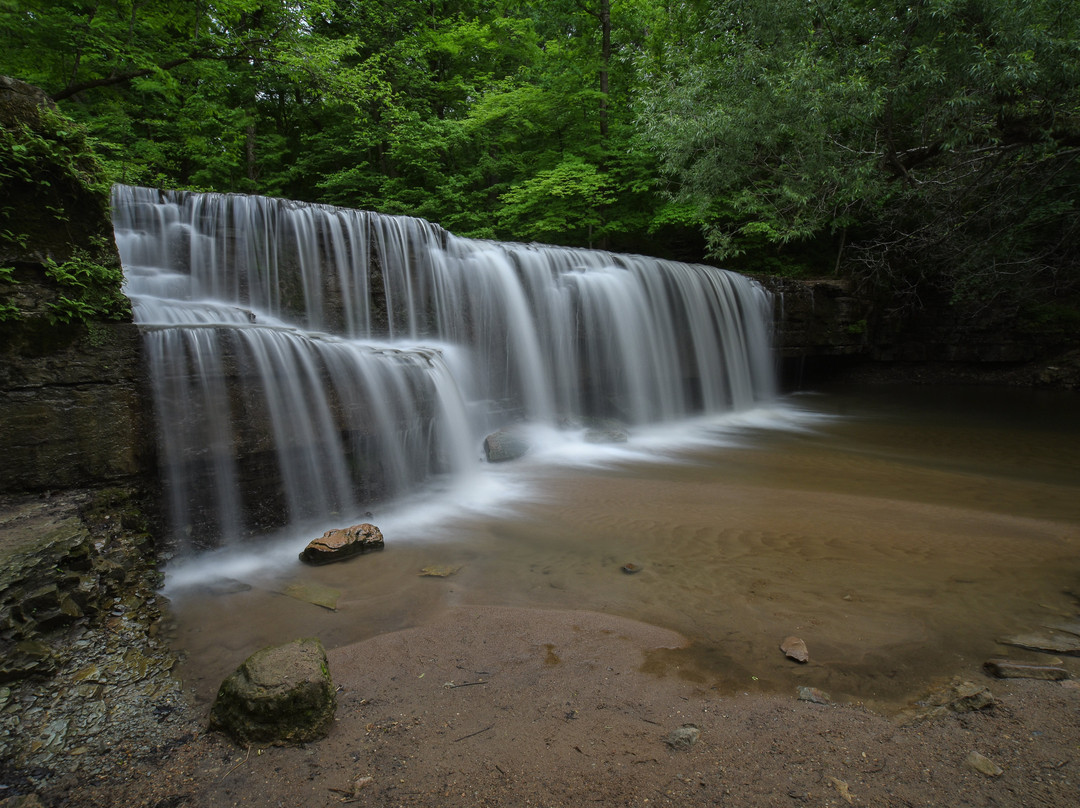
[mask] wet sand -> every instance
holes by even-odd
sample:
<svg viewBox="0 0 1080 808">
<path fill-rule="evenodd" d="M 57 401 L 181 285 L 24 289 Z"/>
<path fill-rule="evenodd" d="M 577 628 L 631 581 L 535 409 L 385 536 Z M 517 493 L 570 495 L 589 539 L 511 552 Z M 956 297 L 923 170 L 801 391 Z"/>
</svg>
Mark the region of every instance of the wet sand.
<svg viewBox="0 0 1080 808">
<path fill-rule="evenodd" d="M 251 806 L 478 806 L 689 805 L 764 808 L 787 805 L 960 806 L 1033 806 L 1071 808 L 1080 796 L 1080 691 L 1071 682 L 989 681 L 997 704 L 980 711 L 904 724 L 858 707 L 815 704 L 785 696 L 723 693 L 706 683 L 688 681 L 672 666 L 662 676 L 642 669 L 643 658 L 685 641 L 673 632 L 622 618 L 590 612 L 456 606 L 424 625 L 331 650 L 330 667 L 339 689 L 336 721 L 327 738 L 300 748 L 238 747 L 220 735 L 202 732 L 156 757 L 127 758 L 117 749 L 118 774 L 111 780 L 69 778 L 45 794 L 50 806 L 124 804 L 133 808 Z M 1002 769 L 998 775 L 982 774 L 966 762 L 974 751 Z M 679 744 L 672 733 L 692 726 L 696 742 Z"/>
</svg>

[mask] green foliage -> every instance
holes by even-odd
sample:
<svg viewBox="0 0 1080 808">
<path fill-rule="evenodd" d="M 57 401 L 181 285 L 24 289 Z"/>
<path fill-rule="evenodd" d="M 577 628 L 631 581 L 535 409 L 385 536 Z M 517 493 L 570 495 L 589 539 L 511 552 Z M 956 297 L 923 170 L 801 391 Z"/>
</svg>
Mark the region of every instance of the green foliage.
<svg viewBox="0 0 1080 808">
<path fill-rule="evenodd" d="M 21 312 L 18 306 L 6 300 L 0 300 L 0 322 L 15 320 L 21 318 Z M 0 266 L 0 289 L 4 283 L 12 285 L 18 283 L 14 276 L 14 267 L 8 267 Z"/>
<path fill-rule="evenodd" d="M 0 182 L 69 182 L 99 190 L 107 181 L 270 194 L 426 217 L 464 235 L 630 248 L 696 259 L 701 248 L 733 268 L 796 275 L 844 272 L 911 306 L 928 290 L 958 302 L 1005 301 L 1018 312 L 1041 296 L 1069 294 L 1080 284 L 1080 219 L 1075 190 L 1080 184 L 1080 14 L 1076 0 L 927 0 L 889 5 L 845 1 L 557 0 L 540 4 L 495 0 L 308 0 L 116 0 L 107 4 L 62 0 L 6 0 L 0 4 L 0 71 L 41 84 L 86 131 L 53 121 L 58 137 L 6 130 L 0 143 Z M 68 295 L 64 316 L 80 317 L 79 295 Z M 44 172 L 48 163 L 65 167 L 66 181 Z"/>
<path fill-rule="evenodd" d="M 1073 202 L 1080 177 L 1080 9 L 1074 0 L 1031 0 L 1009 4 L 986 0 L 927 0 L 899 7 L 834 0 L 782 0 L 764 5 L 736 0 L 722 4 L 687 2 L 670 21 L 666 46 L 636 59 L 647 88 L 636 102 L 640 137 L 659 157 L 674 199 L 700 212 L 713 256 L 725 259 L 772 245 L 799 250 L 831 240 L 837 265 L 913 305 L 925 289 L 937 288 L 959 301 L 1012 300 L 1014 306 L 1031 292 L 1046 295 L 1080 283 L 1076 245 L 1080 213 Z"/>
<path fill-rule="evenodd" d="M 54 323 L 86 322 L 92 320 L 122 320 L 130 316 L 130 302 L 121 292 L 122 270 L 118 265 L 110 266 L 93 260 L 86 250 L 76 249 L 71 259 L 59 265 L 51 259 L 46 260 L 45 270 L 47 277 L 58 285 L 61 291 L 57 302 L 50 304 L 49 320 Z"/>
<path fill-rule="evenodd" d="M 9 199 L 12 195 L 11 187 L 19 185 L 53 187 L 62 194 L 73 188 L 104 196 L 108 194 L 109 184 L 86 131 L 69 119 L 50 109 L 41 109 L 39 122 L 34 127 L 24 123 L 15 128 L 0 127 L 0 190 L 6 190 Z M 25 242 L 25 234 L 14 235 L 9 229 L 4 231 L 5 240 Z M 61 208 L 53 211 L 54 218 L 63 222 L 68 215 Z"/>
<path fill-rule="evenodd" d="M 603 209 L 614 202 L 616 198 L 604 175 L 596 167 L 577 156 L 569 154 L 553 169 L 538 172 L 501 195 L 502 206 L 499 213 L 502 226 L 529 239 L 549 242 L 568 237 L 591 241 L 604 225 Z"/>
</svg>

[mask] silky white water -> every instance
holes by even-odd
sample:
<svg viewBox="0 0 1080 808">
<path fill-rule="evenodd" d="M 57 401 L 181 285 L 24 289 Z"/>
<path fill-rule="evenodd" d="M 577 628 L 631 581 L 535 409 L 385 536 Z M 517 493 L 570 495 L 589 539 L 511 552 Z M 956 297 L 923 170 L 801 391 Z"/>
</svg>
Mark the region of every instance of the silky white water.
<svg viewBox="0 0 1080 808">
<path fill-rule="evenodd" d="M 250 196 L 186 193 L 117 186 L 113 195 L 115 234 L 153 378 L 163 468 L 175 541 L 183 550 L 217 547 L 282 528 L 290 534 L 354 522 L 373 504 L 399 500 L 435 484 L 452 501 L 497 504 L 515 488 L 500 476 L 483 473 L 483 436 L 508 424 L 530 437 L 536 455 L 555 445 L 564 453 L 589 424 L 628 431 L 631 447 L 656 427 L 750 411 L 774 398 L 771 297 L 753 280 L 715 268 L 598 251 L 461 239 L 423 220 Z"/>
</svg>

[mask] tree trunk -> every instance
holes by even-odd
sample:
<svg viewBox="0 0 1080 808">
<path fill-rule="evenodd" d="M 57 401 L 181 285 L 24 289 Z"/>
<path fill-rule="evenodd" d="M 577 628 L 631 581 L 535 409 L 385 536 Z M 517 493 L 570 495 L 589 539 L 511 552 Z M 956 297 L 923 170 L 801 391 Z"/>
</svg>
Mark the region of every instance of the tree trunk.
<svg viewBox="0 0 1080 808">
<path fill-rule="evenodd" d="M 608 131 L 609 66 L 611 54 L 611 19 L 610 0 L 599 0 L 599 9 L 597 15 L 601 25 L 602 42 L 601 51 L 602 60 L 599 75 L 599 87 L 601 95 L 600 104 L 600 133 L 602 138 L 606 138 Z"/>
</svg>

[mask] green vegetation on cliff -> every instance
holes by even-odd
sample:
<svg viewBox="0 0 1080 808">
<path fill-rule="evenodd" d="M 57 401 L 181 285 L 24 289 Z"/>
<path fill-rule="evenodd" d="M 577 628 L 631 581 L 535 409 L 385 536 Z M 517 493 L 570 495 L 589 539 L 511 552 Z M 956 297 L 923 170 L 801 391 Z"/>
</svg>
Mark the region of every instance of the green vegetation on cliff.
<svg viewBox="0 0 1080 808">
<path fill-rule="evenodd" d="M 108 208 L 110 182 L 85 128 L 60 112 L 32 87 L 5 79 L 0 89 L 0 290 L 4 293 L 0 306 L 0 321 L 44 317 L 50 324 L 129 319 L 131 305 L 121 291 L 122 273 L 111 237 Z M 44 276 L 46 295 L 20 294 L 23 280 L 40 280 Z"/>
</svg>

